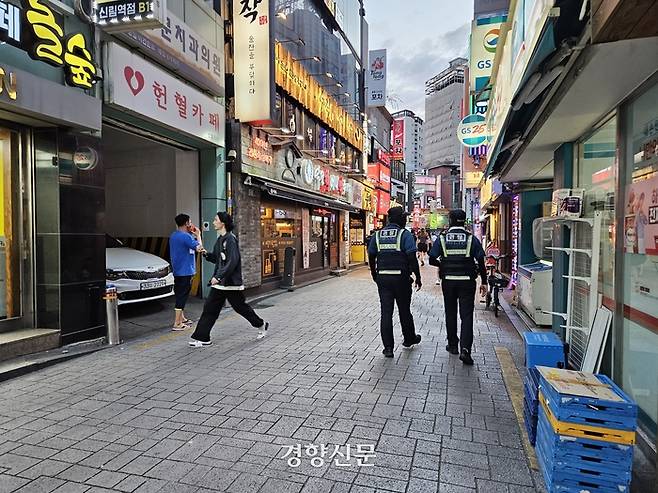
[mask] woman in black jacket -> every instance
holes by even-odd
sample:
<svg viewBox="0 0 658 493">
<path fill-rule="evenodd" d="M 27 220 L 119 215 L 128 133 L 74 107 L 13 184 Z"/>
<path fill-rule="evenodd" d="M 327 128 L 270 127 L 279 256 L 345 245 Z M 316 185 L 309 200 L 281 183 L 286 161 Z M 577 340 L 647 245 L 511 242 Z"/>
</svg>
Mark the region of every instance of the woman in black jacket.
<svg viewBox="0 0 658 493">
<path fill-rule="evenodd" d="M 189 343 L 190 347 L 202 347 L 211 345 L 210 336 L 211 330 L 227 300 L 236 312 L 249 321 L 253 327 L 258 328 L 258 339 L 264 338 L 270 324 L 263 321 L 246 302 L 244 295 L 244 288 L 241 269 L 241 259 L 237 237 L 233 233 L 233 221 L 231 216 L 225 212 L 218 212 L 214 219 L 213 224 L 219 235 L 212 252 L 203 253 L 206 260 L 215 263 L 215 269 L 210 283 L 211 291 L 204 305 L 203 312 Z"/>
</svg>

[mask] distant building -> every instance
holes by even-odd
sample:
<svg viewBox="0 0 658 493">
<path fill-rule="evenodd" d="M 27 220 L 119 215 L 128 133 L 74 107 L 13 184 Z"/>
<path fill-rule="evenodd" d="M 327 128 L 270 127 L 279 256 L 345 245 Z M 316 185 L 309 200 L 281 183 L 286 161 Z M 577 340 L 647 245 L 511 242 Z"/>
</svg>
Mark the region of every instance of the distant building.
<svg viewBox="0 0 658 493">
<path fill-rule="evenodd" d="M 468 60 L 464 58 L 457 58 L 451 61 L 448 68 L 426 82 L 424 139 L 425 149 L 423 167 L 429 175 L 441 175 L 441 199 L 444 207 L 457 207 L 459 203 L 459 177 L 454 170 L 459 170 L 460 162 L 461 145 L 456 136 L 456 131 L 461 118 L 462 100 L 464 96 L 464 78 Z"/>
<path fill-rule="evenodd" d="M 416 172 L 422 169 L 424 158 L 424 146 L 423 127 L 424 123 L 423 119 L 419 117 L 411 110 L 402 110 L 392 114 L 394 120 L 403 120 L 404 124 L 403 160 L 406 166 L 406 172 Z"/>
</svg>

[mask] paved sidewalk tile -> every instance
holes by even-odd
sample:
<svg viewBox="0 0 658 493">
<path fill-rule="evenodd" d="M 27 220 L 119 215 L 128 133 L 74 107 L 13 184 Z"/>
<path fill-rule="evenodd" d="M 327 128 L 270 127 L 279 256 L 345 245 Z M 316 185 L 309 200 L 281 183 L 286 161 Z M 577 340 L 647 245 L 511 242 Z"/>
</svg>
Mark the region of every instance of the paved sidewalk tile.
<svg viewBox="0 0 658 493">
<path fill-rule="evenodd" d="M 517 363 L 523 360 L 522 341 L 503 315 L 498 319 L 478 305 L 475 315 L 474 367 L 467 367 L 445 350 L 445 327 L 440 289 L 430 284 L 414 295 L 412 309 L 422 343 L 411 349 L 401 348 L 401 328 L 395 319 L 395 358 L 387 359 L 381 353 L 377 291 L 366 269 L 255 304 L 255 310 L 271 324 L 267 337 L 259 341 L 248 323 L 232 312 L 223 315 L 213 330 L 213 347 L 194 349 L 187 346 L 188 333 L 152 332 L 131 342 L 0 383 L 3 407 L 0 411 L 0 491 L 119 492 L 129 493 L 226 491 L 232 493 L 363 493 L 386 492 L 415 493 L 528 493 L 541 490 L 539 475 L 530 473 L 519 431 L 493 346 L 506 346 Z M 431 280 L 436 272 L 425 266 L 424 276 Z"/>
</svg>

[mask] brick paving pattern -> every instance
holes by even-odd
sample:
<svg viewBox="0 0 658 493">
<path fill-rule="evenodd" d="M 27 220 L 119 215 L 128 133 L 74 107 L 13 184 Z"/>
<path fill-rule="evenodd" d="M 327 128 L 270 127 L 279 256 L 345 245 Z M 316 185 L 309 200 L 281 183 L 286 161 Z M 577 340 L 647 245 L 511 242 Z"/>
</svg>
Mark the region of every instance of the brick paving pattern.
<svg viewBox="0 0 658 493">
<path fill-rule="evenodd" d="M 279 493 L 288 492 L 372 493 L 377 491 L 417 493 L 529 493 L 538 491 L 538 475 L 530 471 L 521 443 L 520 431 L 501 374 L 493 346 L 506 346 L 519 363 L 523 351 L 520 337 L 508 323 L 477 307 L 474 367 L 468 368 L 447 352 L 439 288 L 434 286 L 433 270 L 425 269 L 426 286 L 414 297 L 413 308 L 422 343 L 409 351 L 397 345 L 394 360 L 381 356 L 378 298 L 366 269 L 264 301 L 256 310 L 273 324 L 267 338 L 258 342 L 248 323 L 229 311 L 213 330 L 214 346 L 202 349 L 187 348 L 188 333 L 160 332 L 130 343 L 67 362 L 0 384 L 0 492 L 157 492 L 198 493 L 210 491 Z M 357 445 L 374 445 L 376 456 L 368 461 L 374 465 L 342 467 L 330 462 L 313 468 L 307 455 L 296 469 L 288 465 L 285 446 L 297 444 L 351 445 L 353 453 Z M 396 321 L 396 343 L 401 343 L 400 328 Z"/>
</svg>

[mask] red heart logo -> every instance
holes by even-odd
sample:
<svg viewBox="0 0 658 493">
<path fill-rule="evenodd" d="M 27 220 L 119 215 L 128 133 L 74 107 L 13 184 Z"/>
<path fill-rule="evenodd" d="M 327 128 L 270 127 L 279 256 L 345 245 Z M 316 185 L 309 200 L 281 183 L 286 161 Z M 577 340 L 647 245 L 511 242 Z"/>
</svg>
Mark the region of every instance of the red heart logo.
<svg viewBox="0 0 658 493">
<path fill-rule="evenodd" d="M 143 73 L 136 71 L 131 67 L 127 65 L 124 69 L 124 76 L 128 84 L 130 89 L 134 96 L 140 93 L 144 87 L 145 83 Z M 135 82 L 132 81 L 134 77 Z"/>
</svg>

